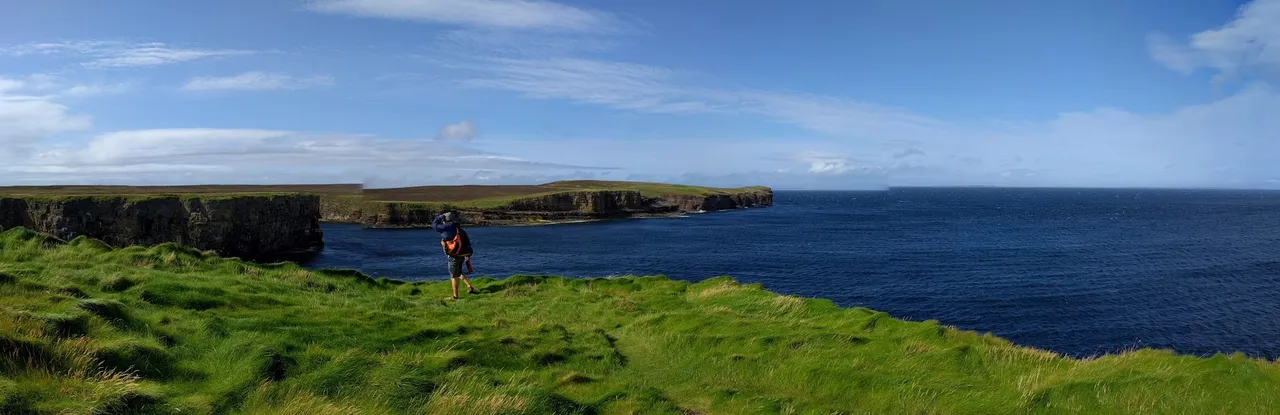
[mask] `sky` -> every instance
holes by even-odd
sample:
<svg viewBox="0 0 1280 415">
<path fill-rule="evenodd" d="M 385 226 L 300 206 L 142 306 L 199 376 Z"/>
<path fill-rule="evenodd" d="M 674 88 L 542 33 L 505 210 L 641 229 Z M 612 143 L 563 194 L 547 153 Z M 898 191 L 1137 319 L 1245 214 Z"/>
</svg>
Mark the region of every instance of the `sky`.
<svg viewBox="0 0 1280 415">
<path fill-rule="evenodd" d="M 642 180 L 721 186 L 765 185 L 780 189 L 877 189 L 893 186 L 1210 187 L 1280 189 L 1280 45 L 1280 0 L 1079 0 L 1075 1 L 947 0 L 772 1 L 754 0 L 299 0 L 145 1 L 0 0 L 0 185 L 92 184 L 363 183 L 370 187 L 446 184 L 527 184 L 569 179 Z"/>
</svg>

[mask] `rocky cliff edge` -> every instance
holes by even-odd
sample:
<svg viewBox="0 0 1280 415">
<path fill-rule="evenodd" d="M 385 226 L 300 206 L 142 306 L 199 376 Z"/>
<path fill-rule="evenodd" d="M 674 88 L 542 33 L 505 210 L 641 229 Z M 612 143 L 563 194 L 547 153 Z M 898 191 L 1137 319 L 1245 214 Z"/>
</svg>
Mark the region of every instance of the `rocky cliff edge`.
<svg viewBox="0 0 1280 415">
<path fill-rule="evenodd" d="M 0 196 L 0 228 L 24 227 L 68 240 L 81 235 L 99 239 L 114 246 L 153 245 L 165 242 L 174 242 L 199 249 L 215 251 L 221 255 L 251 259 L 264 259 L 322 248 L 320 196 L 301 194 L 275 195 L 165 196 L 72 196 L 46 197 Z"/>
</svg>

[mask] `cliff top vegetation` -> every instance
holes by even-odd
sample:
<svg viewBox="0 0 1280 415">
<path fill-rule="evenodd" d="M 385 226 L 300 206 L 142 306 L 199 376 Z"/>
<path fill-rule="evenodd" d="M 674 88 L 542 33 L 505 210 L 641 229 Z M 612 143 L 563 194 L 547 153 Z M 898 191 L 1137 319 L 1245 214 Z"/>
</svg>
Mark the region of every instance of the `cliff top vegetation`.
<svg viewBox="0 0 1280 415">
<path fill-rule="evenodd" d="M 702 197 L 740 193 L 771 191 L 768 187 L 757 186 L 738 188 L 721 188 L 675 184 L 617 181 L 561 181 L 537 185 L 482 185 L 428 186 L 376 189 L 364 189 L 365 200 L 375 201 L 452 203 L 469 202 L 489 202 L 499 204 L 525 198 L 566 192 L 589 191 L 637 191 L 646 197 L 656 198 L 674 195 Z"/>
<path fill-rule="evenodd" d="M 501 414 L 643 413 L 647 414 L 866 413 L 1275 413 L 1280 405 L 1280 363 L 1233 354 L 1202 358 L 1149 349 L 1080 360 L 1015 345 L 994 336 L 953 329 L 932 321 L 908 322 L 866 308 L 841 308 L 826 300 L 780 295 L 724 277 L 693 283 L 657 277 L 573 279 L 539 276 L 474 279 L 481 294 L 447 302 L 448 283 L 374 279 L 349 270 L 308 270 L 293 264 L 252 264 L 172 245 L 115 249 L 83 237 L 67 243 L 20 228 L 0 233 L 0 413 L 154 413 L 389 414 L 400 413 Z"/>
</svg>

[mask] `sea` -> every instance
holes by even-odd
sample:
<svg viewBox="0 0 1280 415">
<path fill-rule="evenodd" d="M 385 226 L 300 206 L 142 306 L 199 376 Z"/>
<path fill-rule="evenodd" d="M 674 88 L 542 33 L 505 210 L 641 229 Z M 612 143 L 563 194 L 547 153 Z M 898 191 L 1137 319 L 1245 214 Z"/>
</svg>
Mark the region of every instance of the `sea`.
<svg viewBox="0 0 1280 415">
<path fill-rule="evenodd" d="M 776 192 L 774 207 L 692 214 L 674 218 L 633 219 L 542 226 L 469 228 L 475 251 L 475 275 L 500 278 L 517 274 L 599 277 L 631 275 L 662 275 L 691 282 L 726 275 L 779 293 L 831 299 L 840 306 L 872 308 L 906 320 L 933 320 L 962 329 L 988 332 L 1019 344 L 1081 357 L 1148 347 L 1204 356 L 1236 352 L 1273 359 L 1280 355 L 1280 192 L 1224 190 L 944 188 L 897 188 L 883 191 Z M 445 280 L 448 274 L 437 233 L 430 230 L 374 230 L 346 224 L 324 224 L 326 248 L 303 264 L 316 268 L 354 268 L 372 276 L 412 280 Z"/>
</svg>

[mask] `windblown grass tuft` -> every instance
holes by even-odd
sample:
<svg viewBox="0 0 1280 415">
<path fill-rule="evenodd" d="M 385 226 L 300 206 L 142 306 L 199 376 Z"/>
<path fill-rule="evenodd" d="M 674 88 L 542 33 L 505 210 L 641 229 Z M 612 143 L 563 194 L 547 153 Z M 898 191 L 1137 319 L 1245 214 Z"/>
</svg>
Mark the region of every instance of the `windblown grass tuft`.
<svg viewBox="0 0 1280 415">
<path fill-rule="evenodd" d="M 307 270 L 293 264 L 252 264 L 173 246 L 109 249 L 85 239 L 64 243 L 19 228 L 0 233 L 0 414 L 114 413 L 129 414 L 379 414 L 412 413 L 471 414 L 1098 413 L 1275 413 L 1280 410 L 1280 364 L 1234 354 L 1200 358 L 1151 349 L 1079 360 L 1016 345 L 999 338 L 925 322 L 907 322 L 873 310 L 836 307 L 831 301 L 777 295 L 756 284 L 741 284 L 725 276 L 695 283 L 657 277 L 570 279 L 542 276 L 474 279 L 481 294 L 447 302 L 448 282 L 407 282 L 372 278 L 350 270 Z"/>
</svg>

